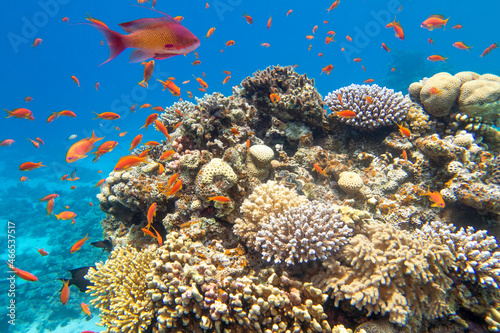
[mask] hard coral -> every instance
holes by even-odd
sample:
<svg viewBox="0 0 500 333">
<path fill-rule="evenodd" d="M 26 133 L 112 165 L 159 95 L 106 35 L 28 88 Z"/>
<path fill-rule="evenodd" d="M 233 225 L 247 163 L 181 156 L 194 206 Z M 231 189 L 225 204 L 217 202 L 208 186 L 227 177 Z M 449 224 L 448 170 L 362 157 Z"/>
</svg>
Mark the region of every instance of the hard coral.
<svg viewBox="0 0 500 333">
<path fill-rule="evenodd" d="M 272 261 L 277 264 L 283 262 L 289 265 L 306 262 L 318 259 L 327 259 L 331 253 L 335 252 L 343 245 L 347 243 L 352 231 L 342 220 L 342 215 L 338 214 L 335 206 L 328 207 L 318 202 L 309 202 L 295 207 L 290 208 L 282 213 L 276 214 L 270 214 L 268 221 L 260 223 L 254 246 L 268 262 Z"/>
<path fill-rule="evenodd" d="M 209 197 L 215 196 L 226 195 L 226 191 L 232 187 L 237 182 L 237 175 L 229 165 L 220 158 L 213 158 L 212 160 L 201 168 L 196 178 L 195 185 L 196 194 L 202 199 L 207 201 Z"/>
<path fill-rule="evenodd" d="M 262 71 L 255 72 L 252 77 L 245 78 L 240 84 L 244 89 L 241 95 L 258 109 L 258 110 L 275 117 L 284 122 L 287 122 L 291 120 L 300 121 L 314 127 L 320 127 L 324 120 L 323 104 L 321 96 L 314 87 L 314 79 L 308 79 L 306 74 L 300 75 L 295 72 L 292 66 L 282 67 L 278 66 L 269 67 Z M 273 103 L 270 98 L 271 93 L 279 94 L 280 100 Z"/>
<path fill-rule="evenodd" d="M 442 73 L 437 73 L 430 78 L 424 81 L 422 88 L 420 91 L 420 100 L 425 109 L 428 113 L 437 117 L 445 116 L 450 114 L 451 110 L 458 98 L 460 92 L 461 80 L 448 73 L 444 72 Z"/>
<path fill-rule="evenodd" d="M 411 105 L 410 101 L 403 96 L 400 92 L 396 93 L 391 89 L 379 87 L 378 85 L 359 85 L 353 84 L 331 92 L 325 97 L 324 101 L 332 113 L 329 115 L 329 121 L 339 121 L 355 127 L 359 129 L 372 130 L 381 127 L 393 125 L 402 121 L 405 117 Z M 350 110 L 355 112 L 357 116 L 351 117 L 333 116 L 334 113 L 343 111 L 344 110 Z"/>
<path fill-rule="evenodd" d="M 246 165 L 247 171 L 249 176 L 257 178 L 262 181 L 266 179 L 269 175 L 270 163 L 274 156 L 274 151 L 269 147 L 265 145 L 252 145 L 248 151 L 247 163 Z"/>
</svg>

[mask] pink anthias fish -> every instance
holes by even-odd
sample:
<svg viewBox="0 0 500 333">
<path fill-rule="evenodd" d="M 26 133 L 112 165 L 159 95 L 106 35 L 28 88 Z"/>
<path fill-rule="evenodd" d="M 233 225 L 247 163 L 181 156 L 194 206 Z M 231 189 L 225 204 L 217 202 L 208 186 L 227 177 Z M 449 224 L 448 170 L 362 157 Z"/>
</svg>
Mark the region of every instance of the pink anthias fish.
<svg viewBox="0 0 500 333">
<path fill-rule="evenodd" d="M 157 18 L 145 18 L 119 24 L 129 34 L 125 35 L 111 30 L 103 22 L 89 17 L 88 20 L 92 23 L 86 23 L 98 29 L 104 36 L 110 50 L 110 56 L 103 64 L 109 62 L 122 52 L 126 48 L 134 48 L 130 55 L 129 62 L 141 62 L 151 58 L 159 60 L 168 58 L 177 55 L 187 54 L 195 50 L 200 44 L 199 39 L 176 20 L 165 14 L 165 16 Z"/>
</svg>

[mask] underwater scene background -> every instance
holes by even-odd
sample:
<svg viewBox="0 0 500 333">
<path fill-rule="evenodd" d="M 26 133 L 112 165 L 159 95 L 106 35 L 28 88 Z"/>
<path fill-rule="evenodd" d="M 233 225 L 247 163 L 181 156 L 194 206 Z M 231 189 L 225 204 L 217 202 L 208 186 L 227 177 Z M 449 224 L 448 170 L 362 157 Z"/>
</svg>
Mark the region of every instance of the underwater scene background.
<svg viewBox="0 0 500 333">
<path fill-rule="evenodd" d="M 461 1 L 251 1 L 247 0 L 163 1 L 147 2 L 44 0 L 27 2 L 5 1 L 0 5 L 1 108 L 15 113 L 0 120 L 0 255 L 5 262 L 0 282 L 0 332 L 499 332 L 500 328 L 500 252 L 498 248 L 500 201 L 500 104 L 500 51 L 496 49 L 500 27 L 498 1 L 469 2 Z M 157 45 L 176 55 L 165 59 L 156 52 L 136 63 L 129 63 L 129 47 L 105 64 L 111 49 L 123 42 L 131 48 L 147 49 Z M 147 35 L 152 22 L 160 22 L 159 29 Z M 138 38 L 115 37 L 108 29 Z M 121 26 L 117 24 L 145 18 L 157 18 Z"/>
</svg>

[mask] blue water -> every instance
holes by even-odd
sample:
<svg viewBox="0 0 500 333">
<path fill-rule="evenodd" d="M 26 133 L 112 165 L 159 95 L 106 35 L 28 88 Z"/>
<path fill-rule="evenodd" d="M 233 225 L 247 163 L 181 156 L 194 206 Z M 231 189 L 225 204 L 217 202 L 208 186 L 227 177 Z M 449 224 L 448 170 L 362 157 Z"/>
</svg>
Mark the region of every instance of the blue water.
<svg viewBox="0 0 500 333">
<path fill-rule="evenodd" d="M 381 85 L 404 91 L 415 80 L 441 71 L 456 72 L 466 70 L 500 75 L 500 50 L 494 50 L 484 58 L 479 57 L 483 50 L 498 40 L 500 2 L 484 1 L 479 5 L 471 1 L 404 1 L 400 1 L 344 0 L 330 14 L 325 10 L 333 1 L 263 1 L 223 0 L 209 1 L 209 9 L 200 1 L 158 1 L 156 8 L 173 16 L 185 16 L 181 23 L 201 39 L 201 45 L 197 50 L 201 64 L 197 66 L 190 65 L 196 59 L 193 53 L 156 62 L 156 68 L 147 90 L 136 84 L 142 80 L 143 65 L 128 63 L 128 49 L 109 63 L 99 66 L 108 56 L 108 47 L 100 44 L 104 37 L 95 29 L 82 23 L 87 14 L 104 22 L 113 30 L 121 31 L 118 23 L 160 15 L 125 2 L 49 0 L 45 1 L 3 1 L 0 5 L 2 37 L 0 41 L 0 102 L 3 109 L 26 107 L 33 111 L 35 121 L 0 118 L 0 140 L 15 139 L 11 147 L 0 147 L 0 223 L 0 255 L 7 260 L 7 221 L 15 223 L 16 265 L 39 276 L 39 282 L 28 283 L 18 279 L 16 286 L 17 317 L 16 327 L 6 324 L 5 309 L 8 304 L 6 273 L 2 273 L 0 331 L 23 331 L 19 327 L 31 322 L 50 321 L 53 326 L 84 318 L 79 303 L 89 301 L 89 296 L 72 289 L 71 301 L 63 307 L 59 300 L 60 283 L 56 278 L 69 276 L 66 270 L 106 260 L 106 255 L 87 245 L 74 254 L 69 254 L 70 245 L 88 233 L 94 241 L 103 237 L 99 222 L 105 215 L 99 211 L 95 196 L 99 191 L 92 186 L 108 174 L 120 156 L 127 154 L 130 142 L 139 130 L 150 111 L 139 110 L 133 114 L 129 111 L 131 105 L 149 103 L 153 106 L 168 106 L 178 100 L 155 81 L 173 76 L 182 90 L 182 98 L 188 101 L 187 90 L 199 97 L 203 95 L 193 77 L 205 75 L 209 93 L 217 91 L 230 96 L 232 87 L 257 70 L 272 65 L 297 65 L 297 71 L 315 79 L 317 89 L 323 95 L 340 87 L 370 79 Z M 65 140 L 74 133 L 81 140 L 93 131 L 109 140 L 116 140 L 120 144 L 96 164 L 89 158 L 70 164 L 65 162 L 66 151 L 73 142 Z M 65 205 L 78 214 L 74 227 L 69 221 L 59 221 L 45 216 L 45 204 L 35 205 L 38 199 L 49 193 L 59 193 L 54 212 L 65 210 Z M 442 14 L 450 18 L 446 29 L 425 30 L 419 24 L 431 14 Z M 395 16 L 405 30 L 405 41 L 397 40 L 392 29 L 384 28 Z M 46 119 L 53 112 L 66 109 L 75 112 L 78 118 L 62 117 L 47 125 Z M 49 167 L 23 173 L 17 169 L 25 161 L 42 162 Z M 113 111 L 122 116 L 117 121 L 95 120 L 93 112 Z M 63 175 L 75 171 L 80 180 L 71 183 L 58 180 Z M 454 48 L 451 44 L 458 41 L 474 46 L 470 52 Z M 25 138 L 41 137 L 46 145 L 37 149 Z M 143 140 L 161 140 L 163 135 L 150 129 Z M 446 63 L 425 60 L 433 53 L 449 58 Z M 324 41 L 328 30 L 336 31 L 335 41 L 326 46 Z M 94 321 L 82 322 L 81 330 L 100 330 L 93 325 Z M 42 258 L 34 248 L 44 247 L 51 254 Z M 224 69 L 232 72 L 230 81 L 223 86 Z M 335 66 L 330 75 L 319 73 L 328 64 Z M 255 22 L 250 26 L 242 16 L 244 10 Z M 209 39 L 203 37 L 212 26 L 217 29 Z M 42 44 L 34 48 L 30 46 L 36 38 L 43 38 Z M 314 40 L 305 39 L 318 25 Z M 390 54 L 380 47 L 383 41 L 391 50 Z M 71 79 L 72 74 L 80 80 L 81 88 Z M 266 28 L 269 16 L 273 16 L 271 29 Z M 123 139 L 117 135 L 122 130 L 129 132 Z M 225 42 L 235 40 L 235 45 L 225 48 Z M 19 182 L 20 176 L 28 176 L 29 182 Z M 24 103 L 25 96 L 32 96 L 33 102 Z M 456 23 L 464 27 L 459 30 L 451 29 Z M 261 47 L 261 43 L 270 43 L 270 48 Z M 353 38 L 353 42 L 346 41 L 346 34 Z M 99 92 L 95 88 L 96 81 L 100 83 Z M 359 56 L 361 63 L 352 61 Z M 431 37 L 435 44 L 427 43 Z M 70 22 L 61 21 L 67 16 Z"/>
</svg>

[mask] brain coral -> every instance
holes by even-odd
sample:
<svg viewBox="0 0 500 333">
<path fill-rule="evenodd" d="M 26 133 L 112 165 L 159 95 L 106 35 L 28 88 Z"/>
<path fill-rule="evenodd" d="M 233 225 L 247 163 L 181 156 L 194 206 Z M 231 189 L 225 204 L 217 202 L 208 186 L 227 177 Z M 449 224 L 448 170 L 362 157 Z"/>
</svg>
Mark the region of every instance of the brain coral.
<svg viewBox="0 0 500 333">
<path fill-rule="evenodd" d="M 247 167 L 247 171 L 249 176 L 257 178 L 262 181 L 268 177 L 269 173 L 270 163 L 274 156 L 274 151 L 269 147 L 265 145 L 252 145 L 248 151 Z"/>
<path fill-rule="evenodd" d="M 201 198 L 207 200 L 210 196 L 226 195 L 226 191 L 234 185 L 237 180 L 237 176 L 229 164 L 228 164 L 219 158 L 213 158 L 212 160 L 201 168 L 196 178 L 195 187 L 196 194 Z"/>
<path fill-rule="evenodd" d="M 288 265 L 319 259 L 325 259 L 347 242 L 352 230 L 344 222 L 334 206 L 327 207 L 320 202 L 309 202 L 289 209 L 277 215 L 271 214 L 268 221 L 260 223 L 254 247 L 261 252 L 264 259 L 276 263 L 284 262 Z"/>
<path fill-rule="evenodd" d="M 442 72 L 434 75 L 430 78 L 424 81 L 424 83 L 420 92 L 420 99 L 426 111 L 430 114 L 439 117 L 450 114 L 451 110 L 459 96 L 460 91 L 461 81 L 459 78 L 455 77 L 448 73 Z M 437 89 L 438 93 L 430 91 L 432 89 Z"/>
<path fill-rule="evenodd" d="M 262 71 L 255 72 L 252 77 L 247 77 L 240 84 L 244 88 L 242 96 L 259 110 L 277 118 L 282 121 L 287 122 L 291 120 L 300 121 L 314 127 L 320 127 L 324 119 L 323 104 L 321 96 L 314 87 L 314 79 L 308 79 L 306 74 L 300 75 L 294 71 L 292 66 L 281 67 L 279 66 L 271 66 Z M 280 95 L 280 100 L 273 103 L 270 99 L 271 92 Z"/>
<path fill-rule="evenodd" d="M 354 172 L 344 171 L 339 176 L 338 184 L 341 189 L 347 193 L 355 193 L 359 191 L 361 189 L 363 185 L 363 181 L 360 175 Z"/>
<path fill-rule="evenodd" d="M 460 87 L 460 97 L 458 102 L 459 110 L 462 113 L 470 117 L 481 117 L 483 123 L 495 124 L 500 118 L 498 111 L 500 107 L 500 82 L 491 80 L 482 79 L 483 75 L 479 79 L 466 82 Z"/>
<path fill-rule="evenodd" d="M 359 85 L 353 84 L 331 92 L 326 96 L 324 101 L 332 113 L 329 118 L 330 121 L 337 120 L 360 129 L 366 129 L 370 130 L 385 126 L 389 126 L 401 122 L 405 117 L 412 103 L 403 96 L 401 92 L 395 93 L 394 90 L 376 85 Z M 356 116 L 351 118 L 343 117 L 333 117 L 334 112 L 339 112 L 345 110 L 351 110 L 355 112 Z"/>
</svg>

